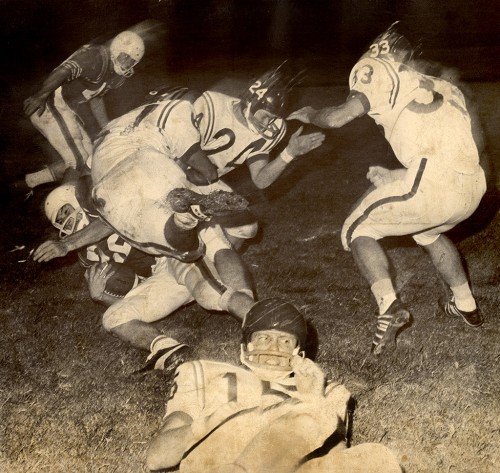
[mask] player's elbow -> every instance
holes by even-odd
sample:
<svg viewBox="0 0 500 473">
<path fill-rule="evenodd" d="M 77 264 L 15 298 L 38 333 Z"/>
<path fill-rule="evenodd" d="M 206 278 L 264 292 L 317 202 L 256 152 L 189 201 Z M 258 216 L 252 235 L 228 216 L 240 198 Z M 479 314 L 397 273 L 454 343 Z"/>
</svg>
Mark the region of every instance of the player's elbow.
<svg viewBox="0 0 500 473">
<path fill-rule="evenodd" d="M 254 185 L 260 190 L 266 189 L 268 187 L 274 182 L 267 178 L 266 177 L 257 175 L 253 180 Z"/>
<path fill-rule="evenodd" d="M 146 456 L 146 464 L 149 471 L 153 472 L 165 470 L 165 469 L 174 467 L 180 463 L 181 458 L 176 457 L 178 456 L 170 454 L 173 453 L 165 446 L 161 448 L 153 443 L 147 451 Z"/>
</svg>

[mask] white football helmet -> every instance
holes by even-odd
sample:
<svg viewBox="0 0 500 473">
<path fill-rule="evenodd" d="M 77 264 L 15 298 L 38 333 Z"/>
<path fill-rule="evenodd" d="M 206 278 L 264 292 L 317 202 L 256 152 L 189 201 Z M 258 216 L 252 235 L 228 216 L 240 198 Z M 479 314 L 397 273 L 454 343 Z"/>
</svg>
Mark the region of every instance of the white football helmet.
<svg viewBox="0 0 500 473">
<path fill-rule="evenodd" d="M 59 236 L 62 238 L 84 228 L 89 222 L 76 197 L 76 187 L 72 184 L 67 184 L 58 187 L 50 192 L 46 197 L 44 205 L 45 214 L 55 228 L 59 230 Z"/>
<path fill-rule="evenodd" d="M 413 48 L 411 44 L 406 37 L 399 33 L 398 33 L 396 28 L 399 21 L 396 21 L 386 30 L 374 39 L 370 45 L 367 52 L 363 54 L 362 58 L 368 57 L 385 59 L 402 63 L 407 63 L 418 54 L 419 47 Z"/>
<path fill-rule="evenodd" d="M 131 31 L 125 31 L 120 33 L 111 41 L 110 48 L 110 54 L 114 69 L 117 74 L 127 77 L 130 77 L 134 72 L 133 68 L 142 58 L 144 54 L 145 48 L 144 42 L 138 34 Z"/>
<path fill-rule="evenodd" d="M 269 380 L 282 378 L 288 376 L 292 371 L 290 364 L 293 356 L 297 355 L 304 349 L 307 335 L 307 324 L 302 314 L 291 304 L 280 298 L 270 298 L 256 302 L 246 315 L 242 327 L 241 362 L 255 372 L 258 376 Z M 277 331 L 293 335 L 298 342 L 292 353 L 278 350 L 262 350 L 254 349 L 251 342 L 254 332 Z M 273 356 L 279 361 L 273 366 L 261 361 Z"/>
</svg>

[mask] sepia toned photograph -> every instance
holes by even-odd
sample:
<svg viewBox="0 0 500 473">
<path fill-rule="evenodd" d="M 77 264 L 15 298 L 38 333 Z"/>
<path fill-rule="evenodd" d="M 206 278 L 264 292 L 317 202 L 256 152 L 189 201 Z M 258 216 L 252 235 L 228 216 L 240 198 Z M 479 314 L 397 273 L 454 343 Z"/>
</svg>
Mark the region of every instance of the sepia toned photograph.
<svg viewBox="0 0 500 473">
<path fill-rule="evenodd" d="M 0 473 L 492 473 L 500 471 L 500 77 L 500 3 L 482 0 L 81 0 L 3 0 L 1 17 L 0 160 Z"/>
</svg>

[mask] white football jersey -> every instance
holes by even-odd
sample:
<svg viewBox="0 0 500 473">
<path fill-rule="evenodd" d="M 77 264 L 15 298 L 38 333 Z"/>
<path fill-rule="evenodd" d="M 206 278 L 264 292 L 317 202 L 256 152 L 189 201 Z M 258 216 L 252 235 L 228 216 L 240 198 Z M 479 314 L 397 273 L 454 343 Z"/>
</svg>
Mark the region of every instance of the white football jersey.
<svg viewBox="0 0 500 473">
<path fill-rule="evenodd" d="M 231 402 L 238 402 L 242 409 L 253 408 L 265 408 L 279 403 L 286 399 L 290 399 L 296 391 L 292 378 L 287 378 L 281 383 L 263 381 L 259 378 L 249 369 L 226 363 L 201 360 L 183 363 L 177 370 L 174 384 L 167 405 L 166 416 L 176 411 L 185 412 L 194 419 L 210 414 L 222 406 Z"/>
<path fill-rule="evenodd" d="M 252 158 L 263 155 L 267 155 L 282 139 L 286 131 L 286 124 L 283 119 L 279 118 L 274 122 L 278 132 L 273 139 L 267 139 L 249 129 L 246 124 L 238 120 L 234 112 L 235 107 L 239 107 L 239 100 L 221 93 L 211 91 L 207 91 L 195 101 L 194 105 L 196 116 L 196 122 L 199 128 L 201 140 L 201 146 L 218 170 L 218 175 L 222 176 L 247 161 L 251 162 Z"/>
<path fill-rule="evenodd" d="M 175 160 L 179 158 L 195 144 L 199 142 L 199 133 L 194 124 L 194 110 L 190 102 L 182 100 L 164 100 L 142 106 L 133 110 L 109 123 L 100 134 L 96 141 L 92 162 L 88 163 L 92 170 L 93 181 L 97 182 L 115 166 L 140 149 L 149 148 L 160 152 L 167 157 Z"/>
<path fill-rule="evenodd" d="M 378 58 L 363 58 L 355 65 L 350 74 L 350 90 L 360 93 L 368 100 L 368 113 L 376 122 L 384 128 L 385 135 L 400 162 L 408 169 L 415 161 L 426 157 L 429 161 L 429 169 L 440 175 L 446 175 L 446 169 L 452 169 L 467 174 L 476 172 L 479 158 L 472 135 L 470 118 L 463 95 L 459 88 L 444 80 L 422 74 L 404 64 Z"/>
</svg>

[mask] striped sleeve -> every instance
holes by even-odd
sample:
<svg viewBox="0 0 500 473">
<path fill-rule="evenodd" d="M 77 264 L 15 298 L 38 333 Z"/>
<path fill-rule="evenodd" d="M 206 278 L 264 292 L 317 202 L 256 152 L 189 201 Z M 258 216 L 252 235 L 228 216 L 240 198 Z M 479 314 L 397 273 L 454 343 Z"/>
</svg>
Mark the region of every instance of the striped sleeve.
<svg viewBox="0 0 500 473">
<path fill-rule="evenodd" d="M 199 418 L 205 404 L 205 393 L 203 365 L 198 361 L 191 361 L 183 364 L 179 366 L 175 374 L 174 382 L 172 386 L 167 404 L 165 417 L 175 412 L 184 412 L 194 419 Z"/>
</svg>

